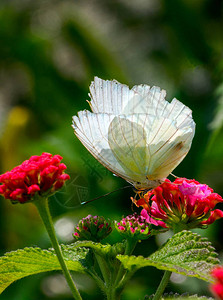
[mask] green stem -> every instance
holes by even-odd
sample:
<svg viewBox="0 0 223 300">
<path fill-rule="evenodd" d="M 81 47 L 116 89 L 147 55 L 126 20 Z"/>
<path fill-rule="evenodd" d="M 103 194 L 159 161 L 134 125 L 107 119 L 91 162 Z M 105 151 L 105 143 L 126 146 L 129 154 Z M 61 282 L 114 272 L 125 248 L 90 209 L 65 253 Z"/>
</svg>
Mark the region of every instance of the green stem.
<svg viewBox="0 0 223 300">
<path fill-rule="evenodd" d="M 105 276 L 108 276 L 108 271 L 107 273 L 106 268 L 102 267 L 99 263 L 99 265 L 101 268 L 102 273 L 106 283 L 106 292 L 107 300 L 118 300 L 120 299 L 120 295 L 123 288 L 123 284 L 120 284 L 125 276 L 126 272 L 121 264 L 119 264 L 119 267 L 117 275 L 116 275 L 115 271 L 117 270 L 116 266 L 110 274 L 110 278 Z M 127 239 L 129 240 L 126 240 L 125 255 L 131 255 L 131 254 L 135 247 L 137 243 L 137 241 L 131 239 Z"/>
<path fill-rule="evenodd" d="M 122 284 L 124 277 L 126 273 L 126 271 L 124 269 L 123 265 L 121 265 L 118 272 L 115 282 L 115 285 L 113 286 L 117 287 L 118 285 L 118 289 L 121 291 L 123 287 L 123 284 Z M 138 241 L 136 240 L 131 239 L 127 239 L 126 242 L 127 242 L 124 255 L 131 255 Z"/>
<path fill-rule="evenodd" d="M 95 253 L 95 256 L 99 266 L 104 279 L 106 286 L 109 283 L 110 279 L 109 273 L 105 262 L 103 258 L 99 255 Z"/>
<path fill-rule="evenodd" d="M 161 297 L 168 283 L 170 277 L 172 273 L 171 271 L 165 271 L 162 279 L 160 283 L 152 300 L 159 300 Z"/>
<path fill-rule="evenodd" d="M 133 251 L 134 250 L 136 245 L 138 241 L 138 240 L 133 239 L 129 239 L 128 238 L 127 243 L 124 255 L 131 255 Z"/>
<path fill-rule="evenodd" d="M 93 272 L 89 271 L 88 272 L 88 273 L 96 282 L 101 290 L 105 293 L 106 293 L 106 291 L 105 286 L 103 280 L 98 276 L 99 275 Z"/>
<path fill-rule="evenodd" d="M 55 230 L 53 224 L 51 215 L 49 209 L 48 203 L 48 199 L 46 198 L 40 198 L 33 202 L 37 208 L 40 216 L 44 224 L 50 238 L 52 245 L 53 246 L 59 262 L 64 275 L 73 295 L 74 299 L 78 300 L 82 300 L 82 298 L 79 293 L 73 281 L 69 271 L 65 263 L 60 246 L 56 237 Z"/>
<path fill-rule="evenodd" d="M 161 297 L 167 285 L 169 280 L 172 273 L 171 271 L 165 271 L 162 279 L 160 283 L 152 300 L 159 300 Z M 173 228 L 173 233 L 175 234 L 181 231 L 186 228 L 181 227 L 179 224 L 176 224 Z"/>
<path fill-rule="evenodd" d="M 178 223 L 177 224 L 173 224 L 173 233 L 175 234 L 183 230 L 188 229 L 186 226 L 186 225 Z"/>
<path fill-rule="evenodd" d="M 108 296 L 107 294 L 107 300 L 120 300 L 120 295 L 116 295 L 116 293 L 114 292 L 111 293 L 110 292 Z"/>
</svg>

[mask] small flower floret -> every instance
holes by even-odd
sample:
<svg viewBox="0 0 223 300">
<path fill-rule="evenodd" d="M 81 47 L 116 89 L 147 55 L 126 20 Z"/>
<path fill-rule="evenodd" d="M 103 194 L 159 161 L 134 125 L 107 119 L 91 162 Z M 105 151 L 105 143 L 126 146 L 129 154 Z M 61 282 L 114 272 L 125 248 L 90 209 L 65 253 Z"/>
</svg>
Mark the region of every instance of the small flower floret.
<svg viewBox="0 0 223 300">
<path fill-rule="evenodd" d="M 177 178 L 174 182 L 170 182 L 167 178 L 161 185 L 145 194 L 143 199 L 134 200 L 134 203 L 138 206 L 144 207 L 141 214 L 147 221 L 149 223 L 166 228 L 172 228 L 176 226 L 176 224 L 183 229 L 188 229 L 200 227 L 204 227 L 211 224 L 216 220 L 223 217 L 223 211 L 219 209 L 214 209 L 216 204 L 223 202 L 222 197 L 216 193 L 208 186 L 204 184 L 201 184 L 197 181 L 184 178 Z"/>
<path fill-rule="evenodd" d="M 215 283 L 211 285 L 211 290 L 214 295 L 219 299 L 223 300 L 223 266 L 219 266 L 212 270 L 212 275 L 216 282 Z"/>
<path fill-rule="evenodd" d="M 88 216 L 79 221 L 78 225 L 75 227 L 73 237 L 77 240 L 89 240 L 97 242 L 99 242 L 110 234 L 112 230 L 111 224 L 110 220 L 106 221 L 104 217 L 88 215 Z"/>
<path fill-rule="evenodd" d="M 126 237 L 131 238 L 138 240 L 147 239 L 150 235 L 151 234 L 150 229 L 150 225 L 143 216 L 139 215 L 136 213 L 133 214 L 128 216 L 124 218 L 119 222 L 115 221 L 115 226 L 118 232 L 122 234 L 122 235 Z"/>
<path fill-rule="evenodd" d="M 25 161 L 20 165 L 5 173 L 0 176 L 0 183 L 3 183 L 0 186 L 0 194 L 14 203 L 23 203 L 31 201 L 40 196 L 48 196 L 52 195 L 55 191 L 61 188 L 64 184 L 66 180 L 70 179 L 69 175 L 64 173 L 65 168 L 66 170 L 66 165 L 60 162 L 63 158 L 59 155 L 53 155 L 49 153 L 43 153 L 39 156 L 31 156 L 30 159 Z"/>
</svg>

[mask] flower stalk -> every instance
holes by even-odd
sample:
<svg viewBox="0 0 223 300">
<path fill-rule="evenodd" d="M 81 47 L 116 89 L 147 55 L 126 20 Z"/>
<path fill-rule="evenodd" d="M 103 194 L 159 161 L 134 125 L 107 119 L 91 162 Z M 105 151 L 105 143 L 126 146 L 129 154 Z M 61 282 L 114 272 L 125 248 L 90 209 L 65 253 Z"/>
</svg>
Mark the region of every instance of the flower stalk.
<svg viewBox="0 0 223 300">
<path fill-rule="evenodd" d="M 159 300 L 161 297 L 167 285 L 169 280 L 172 273 L 171 271 L 165 271 L 162 279 L 159 285 L 153 298 L 153 300 Z"/>
<path fill-rule="evenodd" d="M 99 254 L 95 253 L 95 256 L 97 261 L 103 277 L 104 281 L 106 285 L 109 283 L 110 279 L 110 277 L 106 262 L 104 260 Z"/>
<path fill-rule="evenodd" d="M 126 242 L 126 247 L 124 255 L 128 255 L 130 256 L 135 248 L 136 245 L 138 241 L 137 240 L 127 239 Z M 115 283 L 116 286 L 117 284 L 120 289 L 123 285 L 122 282 L 124 278 L 123 278 L 126 272 L 124 270 L 123 266 L 121 265 L 118 272 Z"/>
<path fill-rule="evenodd" d="M 124 218 L 119 222 L 115 222 L 115 225 L 116 229 L 126 240 L 125 250 L 124 255 L 128 255 L 130 256 L 135 248 L 138 242 L 138 241 L 143 240 L 149 238 L 151 234 L 150 229 L 150 224 L 147 223 L 145 218 L 134 213 L 134 214 L 128 216 Z M 120 266 L 115 280 L 114 286 L 116 291 L 116 296 L 120 295 L 123 289 L 125 284 L 128 277 L 128 273 L 121 264 Z"/>
<path fill-rule="evenodd" d="M 56 254 L 61 267 L 62 271 L 71 290 L 74 299 L 78 300 L 82 300 L 82 298 L 79 293 L 74 283 L 70 273 L 68 269 L 64 260 L 60 246 L 56 237 L 55 230 L 53 224 L 51 215 L 49 209 L 48 202 L 48 198 L 39 198 L 38 200 L 33 202 L 37 208 L 40 216 L 44 224 Z"/>
</svg>

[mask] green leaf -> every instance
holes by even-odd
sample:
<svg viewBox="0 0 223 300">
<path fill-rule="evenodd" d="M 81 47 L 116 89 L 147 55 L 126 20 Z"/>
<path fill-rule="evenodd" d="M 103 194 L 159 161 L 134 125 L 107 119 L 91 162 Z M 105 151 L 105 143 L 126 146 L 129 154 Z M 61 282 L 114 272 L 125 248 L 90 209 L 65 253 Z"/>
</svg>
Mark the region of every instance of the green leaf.
<svg viewBox="0 0 223 300">
<path fill-rule="evenodd" d="M 100 253 L 108 253 L 112 246 L 108 244 L 105 245 L 100 243 L 95 242 L 87 240 L 85 241 L 78 241 L 75 243 L 70 245 L 70 249 L 79 247 L 83 247 L 90 248 Z"/>
<path fill-rule="evenodd" d="M 133 272 L 140 268 L 148 266 L 153 266 L 159 269 L 171 271 L 184 275 L 191 277 L 195 277 L 210 282 L 214 282 L 210 274 L 211 269 L 219 262 L 217 255 L 210 243 L 206 238 L 203 238 L 197 234 L 189 231 L 182 231 L 176 234 L 171 238 L 157 251 L 147 258 L 141 257 L 119 255 L 118 258 L 123 264 L 125 268 L 132 272 Z"/>
<path fill-rule="evenodd" d="M 198 294 L 192 295 L 185 294 L 181 295 L 176 293 L 175 294 L 171 293 L 169 294 L 164 294 L 161 298 L 161 300 L 215 300 L 211 297 L 201 296 L 196 295 Z M 147 300 L 152 299 L 153 296 L 145 296 L 144 300 Z"/>
<path fill-rule="evenodd" d="M 75 243 L 70 245 L 70 248 L 79 247 L 91 248 L 93 250 L 98 254 L 102 256 L 109 256 L 110 258 L 115 257 L 119 254 L 120 254 L 124 253 L 125 249 L 125 243 L 117 243 L 113 245 L 108 244 L 104 245 L 105 244 L 98 243 L 91 241 L 79 241 Z"/>
<path fill-rule="evenodd" d="M 126 241 L 112 245 L 108 244 L 105 245 L 91 241 L 78 241 L 70 246 L 71 248 L 78 247 L 84 247 L 89 248 L 93 251 L 90 253 L 93 253 L 100 256 L 103 260 L 103 264 L 107 266 L 111 273 L 112 273 L 116 274 L 117 273 L 120 266 L 120 260 L 117 259 L 117 255 L 124 254 L 126 246 Z M 92 263 L 89 264 L 85 266 L 88 271 L 91 276 L 93 273 Z"/>
<path fill-rule="evenodd" d="M 57 258 L 52 249 L 47 250 L 43 250 L 39 248 L 24 248 L 23 250 L 19 250 L 7 253 L 2 257 L 0 259 L 0 294 L 12 283 L 17 280 L 23 278 L 27 276 L 32 275 L 43 272 L 52 271 L 61 269 Z M 83 262 L 87 260 L 88 249 L 72 249 L 69 247 L 62 245 L 61 247 L 69 270 L 84 273 L 85 269 L 83 263 Z"/>
<path fill-rule="evenodd" d="M 19 250 L 7 253 L 2 257 L 0 259 L 0 294 L 12 283 L 17 280 L 27 276 L 49 271 L 61 270 L 59 263 L 53 249 L 45 250 L 38 248 L 24 248 L 23 250 Z M 93 259 L 90 250 L 85 248 L 90 248 L 100 255 L 107 259 L 111 258 L 111 259 L 115 258 L 117 254 L 124 253 L 124 245 L 120 243 L 113 245 L 102 245 L 102 244 L 89 241 L 82 241 L 67 245 L 60 245 L 69 270 L 84 273 L 89 273 L 93 265 Z"/>
</svg>

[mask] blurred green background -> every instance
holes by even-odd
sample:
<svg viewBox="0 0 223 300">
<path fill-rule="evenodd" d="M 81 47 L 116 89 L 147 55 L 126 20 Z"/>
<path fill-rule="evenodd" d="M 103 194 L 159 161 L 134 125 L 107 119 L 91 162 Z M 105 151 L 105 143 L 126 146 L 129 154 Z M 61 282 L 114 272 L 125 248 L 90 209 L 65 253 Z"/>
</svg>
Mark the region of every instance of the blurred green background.
<svg viewBox="0 0 223 300">
<path fill-rule="evenodd" d="M 0 167 L 3 173 L 33 155 L 40 155 L 43 151 L 62 155 L 71 177 L 70 184 L 50 200 L 51 209 L 60 241 L 66 243 L 72 242 L 72 229 L 79 219 L 89 214 L 96 214 L 113 219 L 118 219 L 132 212 L 130 198 L 134 195 L 132 190 L 122 190 L 87 205 L 79 207 L 79 203 L 99 196 L 126 185 L 123 179 L 115 177 L 98 163 L 85 149 L 73 133 L 71 126 L 71 117 L 87 107 L 88 86 L 95 75 L 104 79 L 115 79 L 131 86 L 142 83 L 159 86 L 167 90 L 167 99 L 177 98 L 193 110 L 193 116 L 197 125 L 195 137 L 190 152 L 174 173 L 178 176 L 194 178 L 211 186 L 217 192 L 223 196 L 223 51 L 223 0 L 99 0 L 59 0 L 8 0 L 0 2 Z M 12 205 L 1 198 L 0 205 L 0 253 L 28 246 L 50 247 L 50 243 L 33 205 Z M 60 272 L 56 272 L 26 278 L 11 285 L 0 297 L 4 300 L 71 299 Z M 127 287 L 123 296 L 124 300 L 144 299 L 145 295 L 154 293 L 163 272 L 152 268 L 147 268 L 137 272 Z M 174 275 L 166 291 L 197 293 L 201 295 L 208 294 L 208 285 L 199 280 Z M 223 243 L 223 221 L 219 220 L 207 229 L 198 232 L 210 239 L 222 257 Z M 104 299 L 93 282 L 87 277 L 74 274 L 84 299 Z M 149 256 L 166 237 L 161 236 L 157 239 L 152 238 L 138 245 L 134 253 Z M 117 237 L 114 233 L 109 241 L 114 242 Z"/>
</svg>

